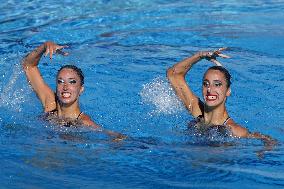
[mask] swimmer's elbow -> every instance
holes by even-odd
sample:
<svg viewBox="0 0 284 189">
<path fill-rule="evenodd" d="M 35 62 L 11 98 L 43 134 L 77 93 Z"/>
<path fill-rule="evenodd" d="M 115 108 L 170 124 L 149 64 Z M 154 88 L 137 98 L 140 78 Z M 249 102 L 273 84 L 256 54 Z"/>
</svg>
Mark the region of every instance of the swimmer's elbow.
<svg viewBox="0 0 284 189">
<path fill-rule="evenodd" d="M 176 70 L 172 67 L 171 67 L 167 69 L 166 75 L 168 79 L 171 83 L 176 82 L 180 82 L 178 81 L 184 80 L 184 74 L 176 72 Z"/>
<path fill-rule="evenodd" d="M 171 67 L 167 69 L 166 75 L 168 79 L 172 78 L 174 76 L 174 72 L 172 67 Z"/>
</svg>

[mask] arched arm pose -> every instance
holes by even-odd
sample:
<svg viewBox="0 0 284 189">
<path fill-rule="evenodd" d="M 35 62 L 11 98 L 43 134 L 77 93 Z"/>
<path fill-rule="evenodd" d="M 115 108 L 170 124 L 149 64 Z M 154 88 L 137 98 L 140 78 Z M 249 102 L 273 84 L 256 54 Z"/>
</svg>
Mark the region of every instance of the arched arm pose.
<svg viewBox="0 0 284 189">
<path fill-rule="evenodd" d="M 192 116 L 196 118 L 199 117 L 202 122 L 207 125 L 222 125 L 229 129 L 233 136 L 239 137 L 252 138 L 256 138 L 261 139 L 269 143 L 273 141 L 269 136 L 258 133 L 251 133 L 245 128 L 237 124 L 229 115 L 226 109 L 226 99 L 230 96 L 231 92 L 231 88 L 230 87 L 231 83 L 230 79 L 231 77 L 229 73 L 216 59 L 216 57 L 228 58 L 230 57 L 221 53 L 227 48 L 222 48 L 212 52 L 205 51 L 203 52 L 199 52 L 190 57 L 183 60 L 177 63 L 171 67 L 167 70 L 167 76 L 176 93 Z M 203 77 L 202 87 L 203 101 L 200 100 L 193 92 L 190 87 L 186 82 L 185 77 L 194 64 L 198 63 L 201 59 L 206 59 L 216 64 L 216 66 L 210 67 L 205 73 Z"/>
<path fill-rule="evenodd" d="M 70 120 L 74 120 L 82 122 L 82 124 L 87 126 L 91 126 L 97 129 L 100 128 L 91 118 L 80 110 L 79 103 L 79 98 L 80 94 L 84 91 L 84 77 L 82 71 L 77 67 L 73 65 L 68 65 L 61 67 L 57 74 L 56 82 L 56 92 L 53 91 L 42 78 L 38 65 L 43 54 L 44 56 L 49 55 L 51 60 L 54 54 L 61 54 L 67 57 L 68 53 L 63 53 L 62 49 L 68 46 L 60 46 L 50 41 L 44 43 L 28 54 L 23 60 L 22 64 L 27 78 L 33 89 L 42 103 L 43 107 L 45 113 L 52 113 L 56 117 Z"/>
</svg>

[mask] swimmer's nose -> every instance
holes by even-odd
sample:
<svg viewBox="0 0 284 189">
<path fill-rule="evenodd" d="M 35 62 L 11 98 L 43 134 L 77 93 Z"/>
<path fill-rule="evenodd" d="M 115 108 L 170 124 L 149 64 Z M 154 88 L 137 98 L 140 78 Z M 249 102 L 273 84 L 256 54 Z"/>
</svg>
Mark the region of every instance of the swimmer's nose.
<svg viewBox="0 0 284 189">
<path fill-rule="evenodd" d="M 64 83 L 63 90 L 67 90 L 68 88 L 67 84 L 65 84 Z"/>
<path fill-rule="evenodd" d="M 210 87 L 208 87 L 207 90 L 208 93 L 212 92 L 211 91 Z"/>
</svg>

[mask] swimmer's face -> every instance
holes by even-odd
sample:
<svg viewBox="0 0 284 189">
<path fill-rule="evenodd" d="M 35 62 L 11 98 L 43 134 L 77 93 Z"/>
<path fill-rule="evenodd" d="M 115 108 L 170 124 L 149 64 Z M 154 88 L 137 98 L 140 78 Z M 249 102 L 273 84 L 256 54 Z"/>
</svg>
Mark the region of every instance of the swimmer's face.
<svg viewBox="0 0 284 189">
<path fill-rule="evenodd" d="M 223 73 L 218 70 L 208 70 L 205 74 L 203 80 L 203 87 L 202 93 L 203 91 L 203 97 L 206 105 L 210 107 L 214 107 L 218 106 L 222 104 L 224 105 L 227 97 L 228 95 L 229 97 L 231 92 L 230 88 L 227 87 L 227 82 Z"/>
<path fill-rule="evenodd" d="M 62 105 L 66 106 L 71 105 L 75 102 L 78 102 L 78 98 L 81 93 L 83 92 L 84 88 L 81 84 L 81 82 L 80 78 L 77 73 L 73 69 L 65 68 L 58 73 L 57 82 L 56 94 L 59 101 Z"/>
</svg>

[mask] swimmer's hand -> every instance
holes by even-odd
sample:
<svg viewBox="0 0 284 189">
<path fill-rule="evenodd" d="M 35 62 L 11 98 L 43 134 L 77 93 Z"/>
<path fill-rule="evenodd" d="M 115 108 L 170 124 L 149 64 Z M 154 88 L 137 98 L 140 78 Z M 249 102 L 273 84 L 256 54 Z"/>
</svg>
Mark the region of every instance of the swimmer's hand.
<svg viewBox="0 0 284 189">
<path fill-rule="evenodd" d="M 226 47 L 213 51 L 203 51 L 199 53 L 199 55 L 201 58 L 205 58 L 207 60 L 212 62 L 218 66 L 222 66 L 222 64 L 218 61 L 216 59 L 217 57 L 226 58 L 230 58 L 230 57 L 224 54 L 222 54 L 222 51 L 226 50 L 228 48 Z"/>
<path fill-rule="evenodd" d="M 128 137 L 125 135 L 120 134 L 118 135 L 114 138 L 111 140 L 114 142 L 119 142 L 124 140 Z"/>
<path fill-rule="evenodd" d="M 252 133 L 249 133 L 249 137 L 248 135 L 249 138 L 261 139 L 263 142 L 265 146 L 269 146 L 269 147 L 277 145 L 277 140 L 276 140 L 271 137 L 267 135 L 266 135 L 256 132 Z"/>
<path fill-rule="evenodd" d="M 44 48 L 45 50 L 44 55 L 47 56 L 49 54 L 50 59 L 52 59 L 53 54 L 59 54 L 65 56 L 69 55 L 67 54 L 69 53 L 65 52 L 62 51 L 64 47 L 65 48 L 69 47 L 65 45 L 63 46 L 59 45 L 51 41 L 46 42 L 44 44 Z"/>
<path fill-rule="evenodd" d="M 272 151 L 277 144 L 278 144 L 277 140 L 276 140 L 269 136 L 268 135 L 264 135 L 260 133 L 256 132 L 252 133 L 250 133 L 248 134 L 248 138 L 262 139 L 260 140 L 262 140 L 264 144 L 264 148 L 256 152 L 256 153 L 259 158 L 263 158 L 264 157 L 264 153 L 270 151 Z"/>
<path fill-rule="evenodd" d="M 110 136 L 112 137 L 112 141 L 114 142 L 118 142 L 122 141 L 127 138 L 127 136 L 120 133 L 115 132 L 107 130 L 103 130 L 103 132 L 104 132 Z"/>
</svg>

